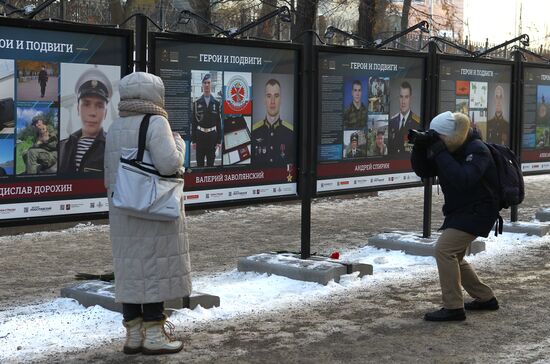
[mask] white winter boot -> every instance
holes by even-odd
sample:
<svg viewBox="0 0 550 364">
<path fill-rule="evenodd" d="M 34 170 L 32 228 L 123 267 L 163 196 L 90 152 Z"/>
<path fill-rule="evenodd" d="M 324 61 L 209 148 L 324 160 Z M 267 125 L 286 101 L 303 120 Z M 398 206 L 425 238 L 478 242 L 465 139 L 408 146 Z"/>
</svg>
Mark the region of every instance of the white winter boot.
<svg viewBox="0 0 550 364">
<path fill-rule="evenodd" d="M 180 352 L 183 348 L 183 342 L 172 339 L 171 336 L 175 328 L 173 324 L 165 319 L 160 321 L 144 322 L 143 325 L 145 332 L 145 338 L 143 342 L 142 350 L 142 354 L 149 355 L 170 354 Z M 165 325 L 169 328 L 170 334 L 165 331 Z"/>
<path fill-rule="evenodd" d="M 122 321 L 123 325 L 126 329 L 126 341 L 123 348 L 123 352 L 126 354 L 136 354 L 141 352 L 142 348 L 143 339 L 142 328 L 142 319 L 143 318 L 139 317 L 129 321 Z"/>
</svg>

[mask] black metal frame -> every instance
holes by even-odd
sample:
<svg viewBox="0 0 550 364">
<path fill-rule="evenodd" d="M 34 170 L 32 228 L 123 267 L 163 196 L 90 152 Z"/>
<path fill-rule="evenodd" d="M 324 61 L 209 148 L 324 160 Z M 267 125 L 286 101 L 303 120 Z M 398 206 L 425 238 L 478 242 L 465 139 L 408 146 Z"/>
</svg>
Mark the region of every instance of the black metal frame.
<svg viewBox="0 0 550 364">
<path fill-rule="evenodd" d="M 427 59 L 428 57 L 426 53 L 406 51 L 402 50 L 381 50 L 373 49 L 353 48 L 345 46 L 315 46 L 314 59 L 318 61 L 320 52 L 343 54 L 354 54 L 368 56 L 378 56 L 423 59 L 424 63 L 423 88 L 424 92 L 422 93 L 420 103 L 423 109 L 421 117 L 424 125 L 427 115 L 426 103 L 427 91 Z M 317 179 L 317 159 L 318 149 L 317 147 L 313 156 L 314 197 L 324 197 L 362 193 L 423 186 L 421 182 L 402 183 L 398 184 L 368 187 L 362 187 L 343 190 L 339 190 L 323 192 L 318 192 L 316 187 Z M 315 123 L 312 130 L 315 134 L 315 142 L 316 148 L 320 137 L 320 130 L 317 123 Z M 319 97 L 314 97 L 315 115 L 316 120 L 320 120 L 318 105 Z M 318 90 L 318 83 L 320 75 L 318 72 L 315 76 L 316 84 L 315 90 Z M 348 176 L 351 178 L 356 176 Z M 340 177 L 345 179 L 345 176 Z"/>
<path fill-rule="evenodd" d="M 266 48 L 288 50 L 295 51 L 298 63 L 296 67 L 296 89 L 300 91 L 295 93 L 295 114 L 300 119 L 302 118 L 302 107 L 300 102 L 303 90 L 300 86 L 302 83 L 302 62 L 303 57 L 300 44 L 282 43 L 274 43 L 257 40 L 248 40 L 228 38 L 216 38 L 208 37 L 186 33 L 149 33 L 148 62 L 148 68 L 150 73 L 155 73 L 155 61 L 156 45 L 158 40 L 167 40 L 176 42 L 191 43 L 198 43 L 241 47 Z M 301 199 L 300 193 L 302 180 L 299 178 L 303 161 L 299 159 L 299 148 L 296 147 L 297 159 L 297 191 L 296 195 L 292 195 L 276 197 L 254 198 L 250 198 L 239 200 L 199 203 L 186 205 L 186 210 L 198 210 L 212 208 L 233 207 L 264 203 L 268 203 L 290 201 L 295 201 Z M 298 145 L 302 134 L 300 126 L 305 121 L 301 120 L 296 134 Z"/>
<path fill-rule="evenodd" d="M 15 18 L 6 18 L 0 17 L 0 26 L 19 28 L 26 28 L 34 30 L 41 30 L 56 31 L 70 33 L 80 33 L 93 34 L 125 38 L 127 46 L 126 59 L 126 64 L 121 64 L 121 70 L 124 75 L 132 72 L 134 67 L 133 56 L 134 45 L 133 40 L 134 30 L 123 29 L 119 29 L 83 24 L 72 24 L 40 21 Z M 108 216 L 108 212 L 100 212 L 96 213 L 89 213 L 65 215 L 54 215 L 39 217 L 20 218 L 0 220 L 0 227 L 6 227 L 45 224 L 89 220 L 106 219 Z M 61 199 L 48 198 L 40 201 L 57 201 Z"/>
<path fill-rule="evenodd" d="M 548 70 L 550 73 L 550 64 L 545 63 L 525 62 L 521 62 L 521 70 L 519 73 L 519 81 L 521 89 L 520 90 L 518 106 L 519 124 L 518 126 L 519 130 L 519 139 L 518 143 L 520 154 L 517 155 L 521 158 L 521 153 L 523 150 L 521 141 L 523 140 L 523 130 L 524 132 L 523 123 L 524 90 L 525 74 L 525 70 L 529 68 L 534 68 Z M 543 170 L 541 171 L 523 172 L 523 176 L 539 175 L 546 174 L 550 174 L 550 170 Z"/>
</svg>

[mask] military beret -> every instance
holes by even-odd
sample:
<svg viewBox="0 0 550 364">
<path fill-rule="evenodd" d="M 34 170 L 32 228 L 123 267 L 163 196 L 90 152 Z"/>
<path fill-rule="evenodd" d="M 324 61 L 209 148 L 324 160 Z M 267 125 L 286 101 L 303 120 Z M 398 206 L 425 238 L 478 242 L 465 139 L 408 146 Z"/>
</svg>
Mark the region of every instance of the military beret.
<svg viewBox="0 0 550 364">
<path fill-rule="evenodd" d="M 76 83 L 75 88 L 75 92 L 79 101 L 82 97 L 91 96 L 97 96 L 102 98 L 108 103 L 112 94 L 112 86 L 110 81 L 103 72 L 96 68 L 92 68 L 82 73 Z"/>
<path fill-rule="evenodd" d="M 202 79 L 202 82 L 204 82 L 211 79 L 211 74 L 208 73 L 204 75 Z"/>
</svg>

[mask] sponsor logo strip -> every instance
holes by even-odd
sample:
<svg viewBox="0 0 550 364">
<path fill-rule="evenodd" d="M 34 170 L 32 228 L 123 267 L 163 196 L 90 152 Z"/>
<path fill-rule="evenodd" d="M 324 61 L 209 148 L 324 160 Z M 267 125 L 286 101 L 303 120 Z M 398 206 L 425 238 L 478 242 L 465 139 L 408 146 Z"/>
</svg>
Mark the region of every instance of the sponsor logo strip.
<svg viewBox="0 0 550 364">
<path fill-rule="evenodd" d="M 297 185 L 294 183 L 288 183 L 286 184 L 279 184 L 256 186 L 219 189 L 214 189 L 190 192 L 185 192 L 185 204 L 193 204 L 209 202 L 215 202 L 257 198 L 266 197 L 297 195 Z"/>
<path fill-rule="evenodd" d="M 387 185 L 419 182 L 422 180 L 413 173 L 402 173 L 398 174 L 392 174 L 372 176 L 351 177 L 343 178 L 319 180 L 317 182 L 317 192 L 324 192 L 349 189 L 370 187 Z"/>
</svg>

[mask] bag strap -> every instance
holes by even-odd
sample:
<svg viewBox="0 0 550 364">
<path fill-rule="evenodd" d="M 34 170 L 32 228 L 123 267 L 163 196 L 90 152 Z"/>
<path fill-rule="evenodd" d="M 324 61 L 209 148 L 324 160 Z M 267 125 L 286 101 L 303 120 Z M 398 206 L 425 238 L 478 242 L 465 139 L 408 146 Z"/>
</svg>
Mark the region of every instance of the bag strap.
<svg viewBox="0 0 550 364">
<path fill-rule="evenodd" d="M 499 232 L 502 236 L 503 230 L 503 219 L 499 212 L 495 225 L 495 236 L 498 236 Z"/>
<path fill-rule="evenodd" d="M 143 160 L 143 156 L 145 151 L 146 137 L 150 119 L 152 115 L 153 114 L 146 114 L 143 118 L 140 125 L 139 137 L 138 144 L 138 152 L 136 160 L 140 162 L 144 161 Z"/>
</svg>

